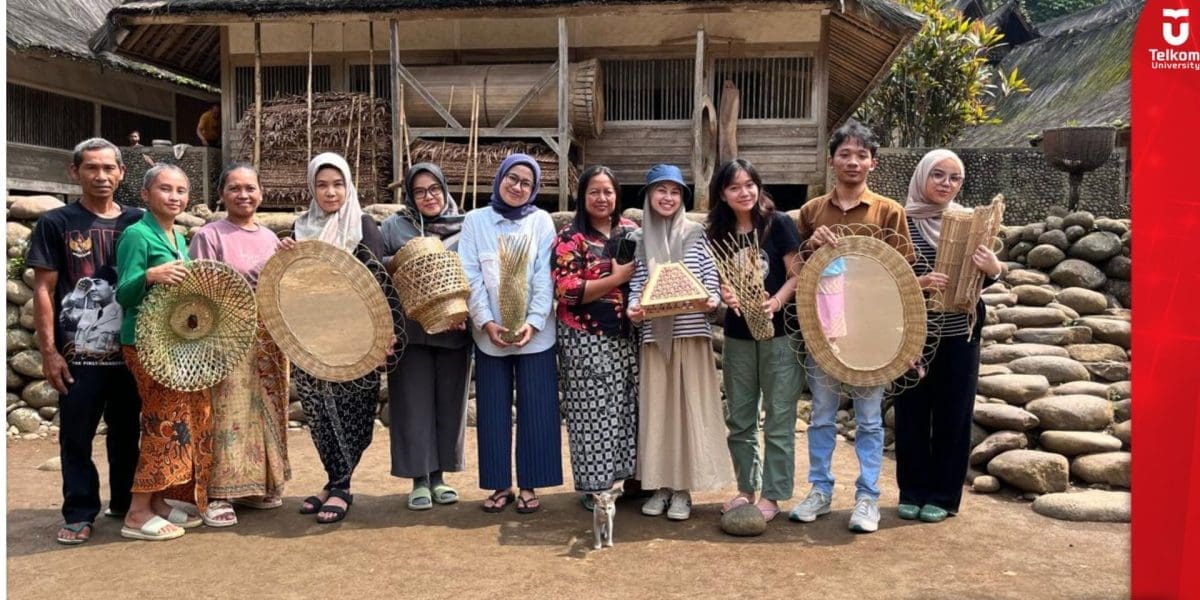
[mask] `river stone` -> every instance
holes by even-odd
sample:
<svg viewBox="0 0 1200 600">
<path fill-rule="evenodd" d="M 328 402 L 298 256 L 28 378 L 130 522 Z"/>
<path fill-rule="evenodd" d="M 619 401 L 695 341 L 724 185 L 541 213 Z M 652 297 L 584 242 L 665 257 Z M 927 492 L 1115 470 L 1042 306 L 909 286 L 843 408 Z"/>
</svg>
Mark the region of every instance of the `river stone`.
<svg viewBox="0 0 1200 600">
<path fill-rule="evenodd" d="M 1046 305 L 1046 308 L 1051 308 L 1056 309 L 1063 313 L 1069 321 L 1080 318 L 1079 314 L 1071 308 L 1057 302 L 1051 302 Z"/>
<path fill-rule="evenodd" d="M 1051 280 L 1065 287 L 1081 287 L 1089 289 L 1099 289 L 1108 280 L 1101 270 L 1089 262 L 1074 258 L 1068 258 L 1057 265 L 1050 273 Z"/>
<path fill-rule="evenodd" d="M 18 328 L 7 329 L 7 352 L 12 353 L 30 349 L 34 347 L 34 334 L 22 328 Z"/>
<path fill-rule="evenodd" d="M 1066 346 L 1065 348 L 1069 356 L 1074 359 L 1081 362 L 1128 361 L 1128 356 L 1125 350 L 1119 346 L 1112 344 L 1094 343 L 1092 344 L 1074 344 Z"/>
<path fill-rule="evenodd" d="M 1131 398 L 1126 398 L 1112 403 L 1113 415 L 1114 421 L 1118 423 L 1129 421 L 1131 418 Z"/>
<path fill-rule="evenodd" d="M 1064 252 L 1069 248 L 1070 244 L 1065 233 L 1059 229 L 1051 229 L 1041 234 L 1036 242 L 1040 245 L 1050 245 Z"/>
<path fill-rule="evenodd" d="M 1108 434 L 1100 432 L 1076 431 L 1045 431 L 1039 436 L 1038 445 L 1044 449 L 1071 457 L 1079 455 L 1116 451 L 1120 450 L 1122 446 L 1121 440 Z"/>
<path fill-rule="evenodd" d="M 1040 285 L 1050 283 L 1050 279 L 1048 275 L 1039 271 L 1031 269 L 1016 269 L 1010 271 L 1004 275 L 1004 280 L 1009 284 L 1013 286 L 1022 285 Z"/>
<path fill-rule="evenodd" d="M 20 399 L 19 395 L 10 391 L 6 395 L 6 410 L 10 412 L 13 409 L 18 407 L 24 402 Z M 977 428 L 979 427 L 972 422 L 972 428 Z"/>
<path fill-rule="evenodd" d="M 1062 325 L 1068 320 L 1065 314 L 1060 310 L 1052 308 L 1015 306 L 1015 307 L 997 309 L 997 316 L 1000 322 L 1014 324 L 1021 328 L 1029 327 L 1056 326 Z"/>
<path fill-rule="evenodd" d="M 227 211 L 215 211 L 203 216 L 208 224 L 214 222 L 224 219 L 227 215 Z M 261 216 L 267 214 L 293 214 L 291 213 L 256 213 L 256 219 Z M 299 213 L 294 213 L 297 215 L 306 213 L 306 210 Z"/>
<path fill-rule="evenodd" d="M 1022 328 L 1014 333 L 1014 339 L 1019 342 L 1063 346 L 1071 344 L 1087 343 L 1092 341 L 1092 333 L 1090 328 L 1082 326 L 1071 326 L 1069 327 L 1040 327 Z"/>
<path fill-rule="evenodd" d="M 1082 363 L 1094 379 L 1106 381 L 1119 381 L 1131 378 L 1131 363 L 1127 362 L 1107 361 L 1103 362 L 1086 362 Z"/>
<path fill-rule="evenodd" d="M 19 248 L 24 246 L 29 240 L 33 229 L 23 224 L 11 221 L 6 221 L 6 243 L 8 248 Z"/>
<path fill-rule="evenodd" d="M 1093 214 L 1087 211 L 1077 211 L 1066 215 L 1063 219 L 1063 228 L 1075 226 L 1081 227 L 1086 231 L 1091 231 L 1094 225 L 1095 219 Z"/>
<path fill-rule="evenodd" d="M 6 290 L 7 302 L 17 305 L 22 305 L 29 301 L 33 298 L 33 290 L 22 281 L 10 279 L 6 281 Z"/>
<path fill-rule="evenodd" d="M 65 205 L 62 201 L 53 196 L 43 195 L 25 196 L 17 197 L 8 210 L 7 218 L 12 220 L 35 221 L 45 213 Z"/>
<path fill-rule="evenodd" d="M 981 336 L 984 341 L 1002 341 L 1010 339 L 1018 329 L 1017 325 L 1010 323 L 1004 323 L 1002 324 L 986 326 L 982 328 Z"/>
<path fill-rule="evenodd" d="M 1024 407 L 1027 411 L 1038 417 L 1041 427 L 1046 430 L 1089 431 L 1102 430 L 1113 422 L 1113 410 L 1110 402 L 1092 395 L 1065 395 L 1061 396 L 1048 396 L 1031 401 Z"/>
<path fill-rule="evenodd" d="M 1073 242 L 1085 236 L 1088 231 L 1078 225 L 1073 225 L 1068 227 L 1064 227 L 1064 232 L 1069 242 Z"/>
<path fill-rule="evenodd" d="M 753 503 L 734 508 L 721 516 L 720 527 L 725 533 L 736 536 L 758 536 L 765 532 L 767 524 L 761 512 Z"/>
<path fill-rule="evenodd" d="M 1101 382 L 1087 381 L 1073 381 L 1056 386 L 1050 390 L 1050 394 L 1055 395 L 1090 395 L 1105 399 L 1109 399 L 1109 385 Z"/>
<path fill-rule="evenodd" d="M 986 396 L 1000 398 L 1012 405 L 1023 405 L 1032 400 L 1045 396 L 1049 390 L 1049 382 L 1043 375 L 1035 375 L 1009 374 L 978 378 L 977 392 Z"/>
<path fill-rule="evenodd" d="M 996 364 L 981 364 L 979 367 L 978 377 L 987 377 L 997 375 L 1004 375 L 1011 374 L 1011 370 L 1006 365 Z"/>
<path fill-rule="evenodd" d="M 1131 430 L 1132 432 L 1131 420 L 1129 420 L 1124 422 L 1115 424 L 1112 429 L 1112 435 L 1122 441 L 1125 447 L 1131 447 Z"/>
<path fill-rule="evenodd" d="M 1112 296 L 1121 307 L 1131 307 L 1132 293 L 1131 283 L 1129 281 L 1108 279 L 1102 287 L 1105 293 Z"/>
<path fill-rule="evenodd" d="M 1072 476 L 1087 483 L 1100 484 L 1130 488 L 1131 484 L 1130 472 L 1131 464 L 1131 453 L 1118 451 L 1080 456 L 1072 461 L 1070 471 Z"/>
<path fill-rule="evenodd" d="M 7 420 L 8 424 L 17 428 L 20 433 L 33 433 L 37 432 L 41 425 L 42 421 L 40 417 L 34 409 L 26 407 L 17 408 L 8 413 Z"/>
<path fill-rule="evenodd" d="M 404 204 L 388 203 L 378 203 L 363 207 L 363 211 L 371 215 L 381 221 L 386 219 L 404 208 Z"/>
<path fill-rule="evenodd" d="M 1107 392 L 1110 400 L 1117 400 L 1129 398 L 1131 397 L 1131 381 L 1121 381 L 1109 385 Z"/>
<path fill-rule="evenodd" d="M 1058 454 L 1032 450 L 1018 449 L 1005 452 L 992 459 L 987 466 L 988 473 L 999 478 L 1019 490 L 1041 494 L 1066 491 L 1068 484 L 1068 473 L 1069 465 L 1066 457 Z"/>
<path fill-rule="evenodd" d="M 36 470 L 45 471 L 61 471 L 61 457 L 56 456 L 47 460 L 38 466 Z"/>
<path fill-rule="evenodd" d="M 22 399 L 31 407 L 35 409 L 40 409 L 48 407 L 57 407 L 59 398 L 59 394 L 47 380 L 38 380 L 26 385 L 21 394 Z"/>
<path fill-rule="evenodd" d="M 1002 281 L 997 281 L 982 289 L 981 293 L 1006 293 L 1010 291 L 1010 287 Z"/>
<path fill-rule="evenodd" d="M 1013 372 L 1019 374 L 1040 374 L 1045 376 L 1050 383 L 1055 384 L 1078 380 L 1086 380 L 1090 378 L 1089 371 L 1080 363 L 1067 357 L 1057 356 L 1028 356 L 1023 358 L 1018 358 L 1012 361 L 1008 365 Z"/>
<path fill-rule="evenodd" d="M 35 287 L 36 279 L 36 270 L 32 268 L 26 268 L 22 273 L 21 278 L 24 283 L 32 289 Z"/>
<path fill-rule="evenodd" d="M 1121 491 L 1087 490 L 1082 492 L 1044 494 L 1034 501 L 1032 507 L 1035 512 L 1043 516 L 1060 520 L 1078 522 L 1106 522 L 1127 523 L 1131 522 L 1131 493 Z"/>
<path fill-rule="evenodd" d="M 291 230 L 296 219 L 296 214 L 292 213 L 259 213 L 254 217 L 257 223 L 277 234 Z"/>
<path fill-rule="evenodd" d="M 1035 268 L 1048 270 L 1058 264 L 1066 258 L 1066 254 L 1060 249 L 1053 245 L 1047 244 L 1041 244 L 1031 249 L 1026 255 L 1026 264 L 1031 267 Z"/>
<path fill-rule="evenodd" d="M 1121 220 L 1103 217 L 1095 219 L 1094 228 L 1101 231 L 1110 232 L 1119 236 L 1130 230 L 1130 226 Z"/>
<path fill-rule="evenodd" d="M 979 475 L 972 478 L 972 489 L 978 493 L 993 493 L 999 491 L 1001 484 L 999 479 L 990 475 Z"/>
<path fill-rule="evenodd" d="M 1028 439 L 1024 433 L 1016 431 L 997 431 L 986 438 L 970 452 L 969 463 L 972 467 L 985 465 L 997 455 L 1010 450 L 1028 448 Z"/>
<path fill-rule="evenodd" d="M 19 325 L 20 313 L 20 307 L 15 305 L 6 303 L 6 313 L 7 317 L 6 322 L 6 328 L 12 328 Z"/>
<path fill-rule="evenodd" d="M 1071 257 L 1080 259 L 1095 263 L 1103 262 L 1120 253 L 1122 246 L 1119 235 L 1109 232 L 1097 231 L 1088 234 L 1073 243 L 1068 252 Z"/>
<path fill-rule="evenodd" d="M 1069 307 L 1081 315 L 1102 313 L 1108 308 L 1106 299 L 1102 293 L 1078 287 L 1068 287 L 1059 292 L 1054 301 Z"/>
<path fill-rule="evenodd" d="M 1119 255 L 1111 258 L 1104 266 L 1104 272 L 1108 277 L 1121 280 L 1131 280 L 1131 258 Z"/>
<path fill-rule="evenodd" d="M 32 350 L 25 350 L 13 356 L 10 363 L 13 369 L 18 373 L 26 377 L 35 378 L 40 378 L 44 377 L 42 369 L 42 358 L 40 352 Z"/>
<path fill-rule="evenodd" d="M 1018 298 L 1015 294 L 1009 293 L 1002 293 L 998 294 L 981 294 L 980 298 L 986 306 L 1015 306 L 1018 302 Z"/>
<path fill-rule="evenodd" d="M 10 364 L 6 364 L 6 370 L 7 382 L 6 389 L 12 390 L 15 389 L 19 389 L 23 387 L 25 383 L 24 379 L 13 370 Z"/>
<path fill-rule="evenodd" d="M 1092 336 L 1096 341 L 1114 344 L 1126 349 L 1130 349 L 1131 333 L 1131 322 L 1111 318 L 1097 317 L 1083 317 L 1074 324 L 1089 327 L 1092 331 Z"/>
<path fill-rule="evenodd" d="M 33 332 L 35 330 L 34 311 L 33 302 L 32 298 L 21 306 L 19 314 L 19 324 L 26 329 Z"/>
<path fill-rule="evenodd" d="M 973 411 L 973 420 L 983 427 L 995 431 L 1004 430 L 1027 431 L 1037 427 L 1040 422 L 1036 415 L 1019 407 L 1003 404 L 975 404 Z"/>
<path fill-rule="evenodd" d="M 1022 268 L 1025 268 L 1024 261 L 1029 251 L 1036 246 L 1036 242 L 1020 241 L 1007 251 L 1008 257 L 1011 260 L 1018 261 Z"/>
<path fill-rule="evenodd" d="M 985 314 L 984 325 L 992 325 L 999 324 L 999 320 L 994 307 L 985 306 Z"/>
<path fill-rule="evenodd" d="M 1021 240 L 1027 242 L 1035 242 L 1040 235 L 1045 232 L 1046 228 L 1045 223 L 1029 223 L 1023 227 L 1021 234 Z"/>
<path fill-rule="evenodd" d="M 970 448 L 972 449 L 982 442 L 989 434 L 989 432 L 978 424 L 974 422 L 971 423 Z"/>
<path fill-rule="evenodd" d="M 1043 306 L 1055 300 L 1055 293 L 1043 287 L 1034 285 L 1023 284 L 1012 288 L 1011 293 L 1015 294 L 1020 304 L 1028 306 Z"/>
<path fill-rule="evenodd" d="M 1007 363 L 1020 358 L 1035 356 L 1067 357 L 1068 353 L 1064 348 L 1056 346 L 1037 344 L 1020 343 L 1016 344 L 994 344 L 982 349 L 980 355 L 981 362 L 985 364 Z"/>
</svg>

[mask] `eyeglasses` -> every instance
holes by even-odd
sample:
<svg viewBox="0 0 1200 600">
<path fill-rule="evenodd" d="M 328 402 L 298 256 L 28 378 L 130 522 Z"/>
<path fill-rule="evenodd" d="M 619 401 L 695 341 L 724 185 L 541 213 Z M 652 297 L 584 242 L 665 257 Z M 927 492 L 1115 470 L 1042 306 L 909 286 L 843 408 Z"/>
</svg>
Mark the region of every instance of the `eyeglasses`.
<svg viewBox="0 0 1200 600">
<path fill-rule="evenodd" d="M 533 180 L 523 179 L 515 174 L 511 173 L 504 176 L 508 184 L 519 189 L 527 189 L 531 190 L 534 184 Z"/>
<path fill-rule="evenodd" d="M 964 180 L 964 176 L 957 173 L 949 174 L 939 170 L 935 170 L 930 173 L 930 178 L 939 183 L 943 183 L 947 181 L 954 185 L 960 185 Z"/>
<path fill-rule="evenodd" d="M 443 194 L 443 189 L 440 184 L 434 184 L 426 188 L 418 188 L 413 190 L 413 196 L 414 200 L 419 201 L 426 199 L 428 197 L 435 197 L 440 198 Z"/>
</svg>

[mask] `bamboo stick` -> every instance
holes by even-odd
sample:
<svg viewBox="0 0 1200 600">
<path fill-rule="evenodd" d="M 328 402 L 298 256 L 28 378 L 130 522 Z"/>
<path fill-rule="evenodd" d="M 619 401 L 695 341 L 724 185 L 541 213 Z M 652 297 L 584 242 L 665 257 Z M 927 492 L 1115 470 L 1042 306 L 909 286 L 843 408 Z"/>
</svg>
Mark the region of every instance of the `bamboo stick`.
<svg viewBox="0 0 1200 600">
<path fill-rule="evenodd" d="M 468 138 L 468 150 L 465 158 L 466 162 L 464 173 L 469 173 L 472 154 L 474 147 L 474 131 L 476 126 L 478 97 L 475 89 L 473 85 L 472 90 L 471 117 Z M 461 198 L 465 200 L 468 188 L 469 181 L 469 177 L 464 175 L 462 186 Z"/>
<path fill-rule="evenodd" d="M 371 147 L 369 160 L 371 167 L 372 180 L 374 187 L 372 197 L 376 196 L 380 190 L 376 159 L 376 152 L 378 143 L 375 122 L 375 82 L 374 59 L 374 39 L 373 22 L 368 21 L 369 39 L 368 65 L 369 81 L 369 99 L 371 142 Z"/>
<path fill-rule="evenodd" d="M 448 113 L 452 114 L 454 101 L 455 87 L 454 85 L 451 85 L 447 109 L 446 109 Z M 439 153 L 439 158 L 444 154 L 445 146 L 447 137 L 443 136 L 442 141 L 442 149 Z M 446 126 L 449 128 L 449 125 Z"/>
<path fill-rule="evenodd" d="M 473 170 L 472 184 L 471 188 L 472 192 L 472 209 L 476 207 L 476 202 L 478 178 L 479 150 L 479 122 L 477 114 L 475 121 L 475 126 L 473 134 L 474 142 Z M 482 103 L 482 94 L 477 104 L 476 114 L 478 111 Z M 464 173 L 464 179 L 466 179 L 466 173 Z"/>
<path fill-rule="evenodd" d="M 261 49 L 261 35 L 260 24 L 256 22 L 254 26 L 254 46 L 255 50 L 254 63 L 255 95 L 255 102 L 254 125 L 255 137 L 253 153 L 253 164 L 256 170 L 259 168 L 261 153 L 261 122 L 262 100 Z"/>
<path fill-rule="evenodd" d="M 312 149 L 312 119 L 313 97 L 313 52 L 315 41 L 315 23 L 310 23 L 310 41 L 308 51 L 307 92 L 307 155 L 310 160 L 313 156 Z"/>
</svg>

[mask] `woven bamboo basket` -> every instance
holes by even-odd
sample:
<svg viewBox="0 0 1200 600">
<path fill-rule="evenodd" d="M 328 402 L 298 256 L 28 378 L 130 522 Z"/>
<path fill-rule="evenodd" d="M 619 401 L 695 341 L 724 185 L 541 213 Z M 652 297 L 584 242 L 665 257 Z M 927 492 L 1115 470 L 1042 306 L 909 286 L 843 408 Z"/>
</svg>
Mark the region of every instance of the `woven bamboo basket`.
<svg viewBox="0 0 1200 600">
<path fill-rule="evenodd" d="M 765 341 L 774 337 L 775 329 L 773 320 L 762 307 L 761 299 L 766 297 L 765 282 L 765 269 L 761 257 L 757 234 L 752 237 L 740 236 L 740 241 L 726 240 L 719 240 L 712 243 L 710 249 L 722 281 L 735 295 L 741 304 L 740 312 L 753 338 L 758 341 Z"/>
<path fill-rule="evenodd" d="M 528 281 L 528 271 L 531 259 L 532 241 L 529 235 L 501 235 L 498 247 L 500 274 L 499 302 L 501 326 L 509 330 L 501 335 L 501 339 L 509 344 L 518 341 L 517 330 L 525 324 L 528 305 L 529 286 Z"/>
<path fill-rule="evenodd" d="M 941 312 L 969 314 L 973 315 L 981 292 L 980 285 L 982 273 L 974 264 L 972 256 L 978 246 L 983 245 L 991 246 L 1001 226 L 1005 204 L 1003 195 L 997 195 L 990 204 L 972 209 L 944 211 L 942 218 L 942 231 L 933 270 L 947 275 L 948 282 L 944 290 L 937 290 L 930 295 L 930 307 L 940 307 Z"/>
<path fill-rule="evenodd" d="M 148 374 L 159 383 L 171 389 L 186 392 L 208 389 L 225 379 L 246 356 L 255 338 L 257 325 L 255 296 L 245 278 L 227 264 L 208 260 L 199 260 L 188 263 L 188 273 L 178 285 L 155 285 L 143 300 L 135 329 L 138 357 Z"/>
<path fill-rule="evenodd" d="M 706 312 L 709 295 L 701 282 L 680 262 L 665 262 L 652 267 L 650 276 L 642 295 L 641 304 L 646 318 L 650 319 L 685 314 Z"/>
<path fill-rule="evenodd" d="M 467 300 L 470 294 L 467 278 L 460 259 L 456 253 L 446 250 L 442 242 L 435 237 L 420 237 L 410 240 L 397 254 L 393 261 L 395 268 L 392 277 L 406 314 L 418 322 L 427 333 L 434 334 L 444 332 L 462 323 L 468 315 Z"/>
</svg>

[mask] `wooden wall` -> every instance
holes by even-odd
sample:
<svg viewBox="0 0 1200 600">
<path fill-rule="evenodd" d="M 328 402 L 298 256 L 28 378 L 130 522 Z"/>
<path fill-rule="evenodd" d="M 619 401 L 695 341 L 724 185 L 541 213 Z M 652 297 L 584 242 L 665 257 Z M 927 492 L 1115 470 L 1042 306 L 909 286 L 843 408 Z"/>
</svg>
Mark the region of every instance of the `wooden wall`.
<svg viewBox="0 0 1200 600">
<path fill-rule="evenodd" d="M 62 195 L 77 195 L 81 193 L 78 185 L 70 179 L 68 168 L 71 163 L 72 154 L 70 151 L 23 144 L 6 143 L 6 189 Z"/>
<path fill-rule="evenodd" d="M 648 167 L 660 163 L 675 164 L 682 169 L 687 180 L 691 181 L 692 125 L 690 121 L 628 122 L 607 123 L 602 138 L 585 140 L 583 166 L 602 164 L 612 169 L 623 185 L 641 185 Z"/>
<path fill-rule="evenodd" d="M 753 163 L 765 182 L 769 184 L 816 184 L 824 181 L 824 171 L 818 139 L 818 128 L 816 123 L 765 121 L 742 121 L 738 123 L 737 137 L 738 143 L 738 156 Z"/>
</svg>

